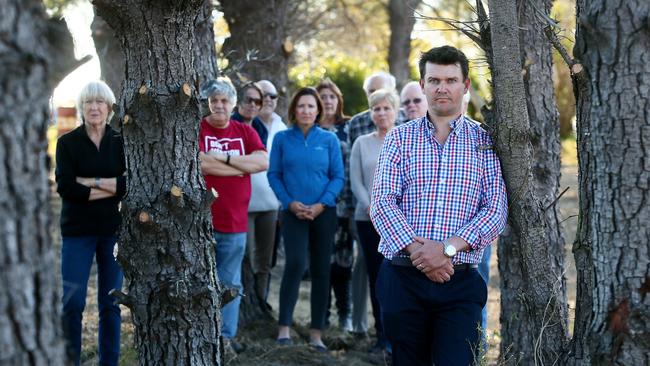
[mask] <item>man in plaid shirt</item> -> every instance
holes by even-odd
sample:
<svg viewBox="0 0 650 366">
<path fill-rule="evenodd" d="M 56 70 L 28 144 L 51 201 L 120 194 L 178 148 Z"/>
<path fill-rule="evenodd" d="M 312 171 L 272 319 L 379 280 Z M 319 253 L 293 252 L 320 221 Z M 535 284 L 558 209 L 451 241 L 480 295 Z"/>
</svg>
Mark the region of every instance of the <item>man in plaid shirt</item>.
<svg viewBox="0 0 650 366">
<path fill-rule="evenodd" d="M 375 173 L 370 214 L 374 225 L 381 237 L 378 250 L 385 256 L 377 282 L 377 295 L 381 304 L 385 333 L 392 346 L 393 365 L 425 365 L 429 366 L 468 365 L 474 363 L 474 354 L 478 355 L 479 325 L 481 318 L 481 310 L 487 299 L 487 287 L 476 269 L 485 247 L 491 243 L 504 228 L 507 217 L 507 198 L 499 161 L 493 149 L 491 137 L 477 123 L 462 115 L 462 99 L 470 84 L 467 57 L 460 51 L 448 45 L 424 52 L 419 60 L 420 83 L 428 103 L 427 115 L 404 124 L 394 129 L 386 136 Z"/>
</svg>

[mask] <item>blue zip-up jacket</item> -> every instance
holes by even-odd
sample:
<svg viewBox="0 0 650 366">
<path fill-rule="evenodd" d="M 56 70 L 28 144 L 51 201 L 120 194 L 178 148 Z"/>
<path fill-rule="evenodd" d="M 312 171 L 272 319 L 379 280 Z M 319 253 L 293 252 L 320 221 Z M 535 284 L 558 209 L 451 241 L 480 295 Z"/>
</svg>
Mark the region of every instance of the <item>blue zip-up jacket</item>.
<svg viewBox="0 0 650 366">
<path fill-rule="evenodd" d="M 309 205 L 320 203 L 330 207 L 336 207 L 336 198 L 344 184 L 344 172 L 339 141 L 335 134 L 324 130 L 317 126 L 313 126 L 308 132 L 306 138 L 296 125 L 291 128 L 277 133 L 274 138 L 270 159 L 270 166 L 267 174 L 270 186 L 281 203 L 283 209 L 288 209 L 290 202 L 297 201 Z"/>
</svg>

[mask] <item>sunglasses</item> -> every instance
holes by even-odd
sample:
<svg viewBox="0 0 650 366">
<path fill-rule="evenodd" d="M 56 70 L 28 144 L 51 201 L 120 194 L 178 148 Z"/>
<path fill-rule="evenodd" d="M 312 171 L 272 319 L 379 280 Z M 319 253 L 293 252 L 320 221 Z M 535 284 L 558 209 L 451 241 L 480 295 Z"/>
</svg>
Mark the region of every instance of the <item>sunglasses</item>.
<svg viewBox="0 0 650 366">
<path fill-rule="evenodd" d="M 276 99 L 278 98 L 278 94 L 274 93 L 264 93 L 264 97 L 268 97 L 272 99 Z"/>
<path fill-rule="evenodd" d="M 244 104 L 254 104 L 258 106 L 261 106 L 263 102 L 262 99 L 248 97 L 248 96 L 244 98 L 243 103 Z"/>
<path fill-rule="evenodd" d="M 402 101 L 402 105 L 405 106 L 406 106 L 412 103 L 415 104 L 419 104 L 423 101 L 422 100 L 421 98 L 412 98 L 414 99 L 409 99 Z"/>
</svg>

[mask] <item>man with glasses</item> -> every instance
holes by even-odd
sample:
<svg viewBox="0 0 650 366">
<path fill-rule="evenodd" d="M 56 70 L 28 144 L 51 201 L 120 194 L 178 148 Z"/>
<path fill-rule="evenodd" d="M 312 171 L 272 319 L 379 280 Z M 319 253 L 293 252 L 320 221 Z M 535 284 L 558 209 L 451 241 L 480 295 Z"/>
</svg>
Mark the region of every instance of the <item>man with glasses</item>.
<svg viewBox="0 0 650 366">
<path fill-rule="evenodd" d="M 411 120 L 425 116 L 427 109 L 427 103 L 421 87 L 417 81 L 412 81 L 403 86 L 400 96 L 401 104 L 406 114 L 406 120 Z"/>
</svg>

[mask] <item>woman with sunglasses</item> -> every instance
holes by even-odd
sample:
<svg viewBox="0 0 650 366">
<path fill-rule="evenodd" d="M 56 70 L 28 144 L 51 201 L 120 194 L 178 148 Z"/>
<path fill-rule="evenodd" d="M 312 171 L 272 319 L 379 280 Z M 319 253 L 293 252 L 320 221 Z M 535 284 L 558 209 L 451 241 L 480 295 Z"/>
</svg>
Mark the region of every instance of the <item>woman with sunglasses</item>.
<svg viewBox="0 0 650 366">
<path fill-rule="evenodd" d="M 336 135 L 317 126 L 323 111 L 322 103 L 317 91 L 313 88 L 308 87 L 299 89 L 292 99 L 289 108 L 288 115 L 292 127 L 277 134 L 274 138 L 268 174 L 269 183 L 282 205 L 282 233 L 284 240 L 286 261 L 280 289 L 279 324 L 277 343 L 281 345 L 291 344 L 290 333 L 294 308 L 298 298 L 300 283 L 308 261 L 311 275 L 311 311 L 310 344 L 316 351 L 326 352 L 327 349 L 322 340 L 321 332 L 324 327 L 329 288 L 330 262 L 336 228 L 336 199 L 344 184 L 344 172 L 339 143 Z"/>
<path fill-rule="evenodd" d="M 353 239 L 349 229 L 352 208 L 351 192 L 345 186 L 337 202 L 337 218 L 338 224 L 335 239 L 335 245 L 331 262 L 330 284 L 336 299 L 336 306 L 338 313 L 338 324 L 340 329 L 346 331 L 352 331 L 352 319 L 351 286 L 353 255 Z M 344 166 L 346 166 L 346 160 L 349 154 L 347 122 L 351 119 L 343 113 L 343 96 L 337 85 L 330 78 L 324 78 L 316 88 L 323 103 L 323 114 L 319 126 L 336 134 L 340 144 Z M 325 324 L 329 324 L 329 305 L 332 301 L 328 301 L 328 310 Z M 346 178 L 350 174 L 346 170 Z"/>
<path fill-rule="evenodd" d="M 267 300 L 270 277 L 275 247 L 278 210 L 280 204 L 269 184 L 266 172 L 260 172 L 251 175 L 251 198 L 248 209 L 248 219 L 247 248 L 254 276 L 255 292 L 262 301 Z M 256 83 L 263 93 L 263 103 L 258 116 L 268 133 L 267 139 L 262 141 L 265 145 L 270 155 L 275 134 L 286 129 L 286 126 L 281 117 L 275 113 L 278 95 L 275 87 L 269 80 L 261 80 Z M 252 294 L 251 289 L 247 291 Z"/>
<path fill-rule="evenodd" d="M 250 82 L 243 85 L 239 90 L 237 97 L 238 103 L 230 119 L 246 124 L 254 128 L 266 148 L 266 141 L 268 138 L 268 130 L 260 120 L 258 116 L 262 107 L 263 101 L 263 92 L 255 83 Z"/>
</svg>

